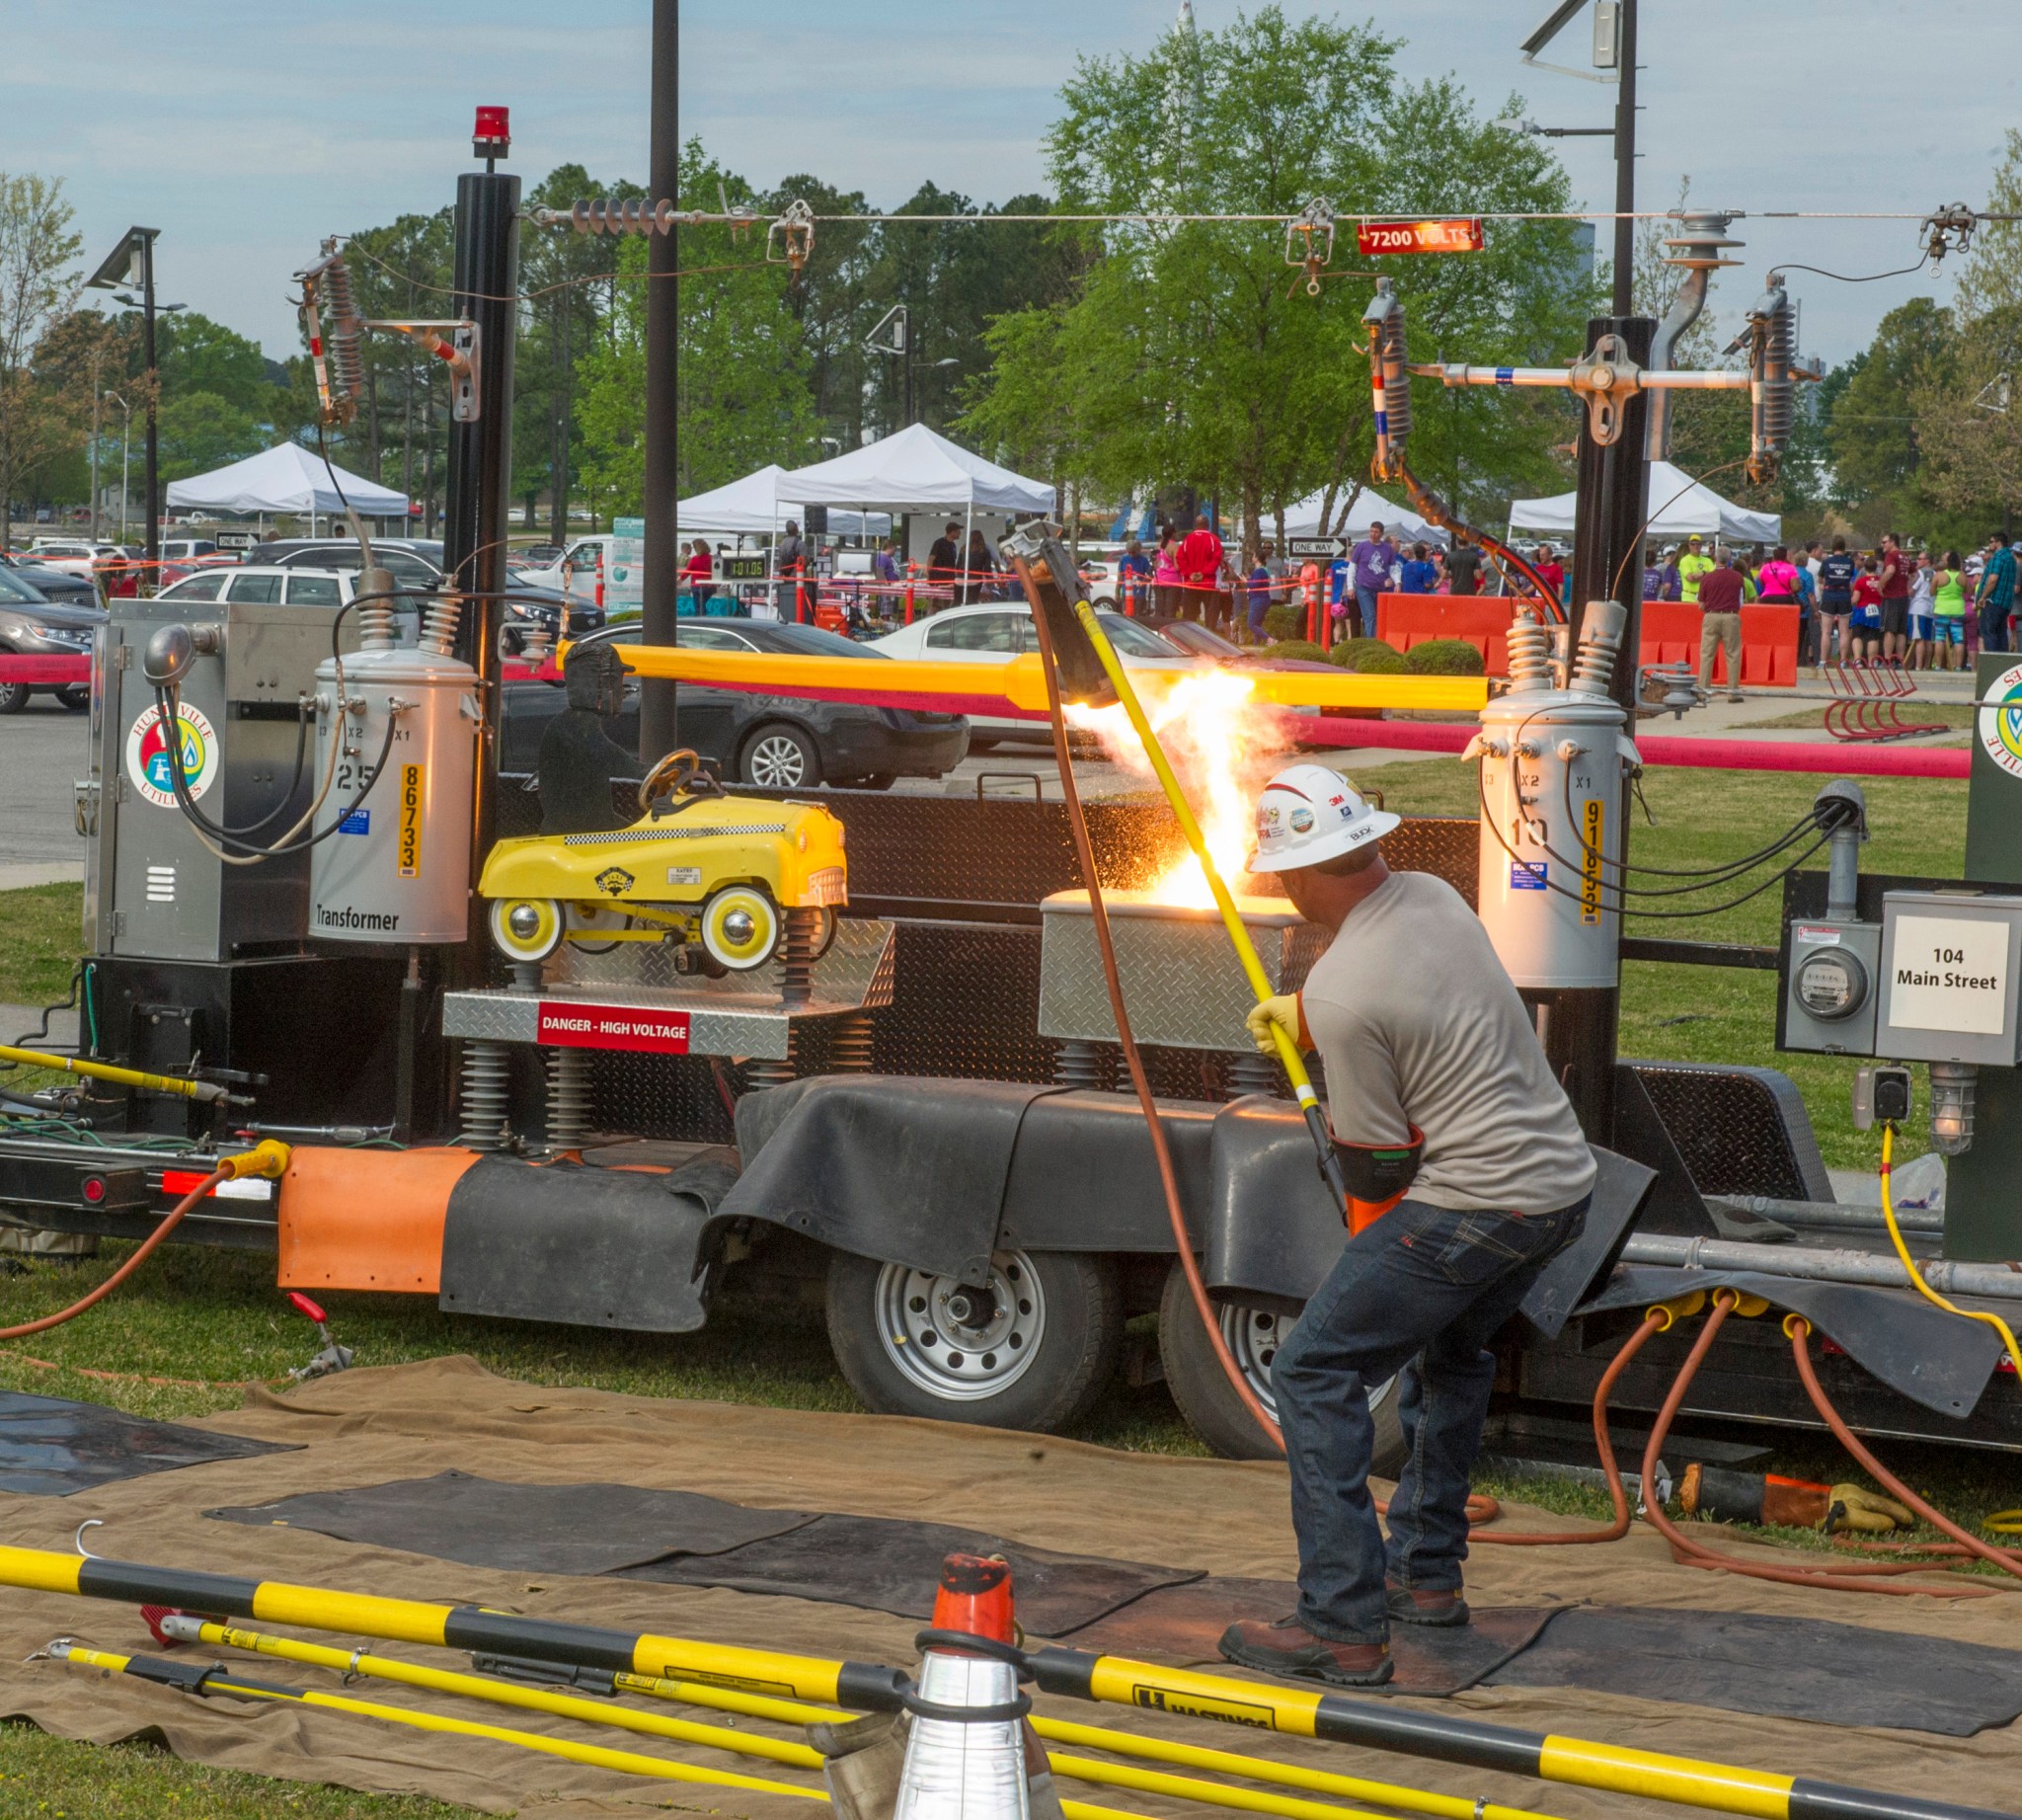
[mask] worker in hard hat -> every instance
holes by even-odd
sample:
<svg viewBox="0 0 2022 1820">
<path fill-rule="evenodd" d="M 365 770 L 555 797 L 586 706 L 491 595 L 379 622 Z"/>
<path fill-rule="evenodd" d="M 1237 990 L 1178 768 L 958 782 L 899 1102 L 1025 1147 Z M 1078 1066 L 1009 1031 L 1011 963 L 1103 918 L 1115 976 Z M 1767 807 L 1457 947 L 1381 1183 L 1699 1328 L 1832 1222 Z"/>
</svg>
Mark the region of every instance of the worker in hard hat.
<svg viewBox="0 0 2022 1820">
<path fill-rule="evenodd" d="M 1427 872 L 1389 870 L 1379 844 L 1400 818 L 1372 808 L 1336 772 L 1303 762 L 1275 775 L 1258 800 L 1256 872 L 1276 875 L 1295 910 L 1333 936 L 1299 992 L 1269 998 L 1248 1020 L 1258 1047 L 1274 1053 L 1274 1025 L 1324 1060 L 1330 1125 L 1352 1197 L 1387 1207 L 1356 1231 L 1272 1363 L 1272 1382 L 1290 1469 L 1292 1518 L 1300 1554 L 1298 1609 L 1282 1622 L 1239 1622 L 1220 1640 L 1225 1657 L 1256 1669 L 1350 1687 L 1387 1682 L 1391 1623 L 1465 1624 L 1466 1498 L 1495 1376 L 1488 1346 L 1552 1257 L 1579 1237 L 1597 1168 L 1594 1156 L 1542 1050 L 1531 1019 L 1475 914 L 1448 883 Z M 1395 1376 L 1408 1460 L 1390 1504 L 1387 1548 L 1367 1483 L 1373 1444 L 1367 1393 Z"/>
</svg>

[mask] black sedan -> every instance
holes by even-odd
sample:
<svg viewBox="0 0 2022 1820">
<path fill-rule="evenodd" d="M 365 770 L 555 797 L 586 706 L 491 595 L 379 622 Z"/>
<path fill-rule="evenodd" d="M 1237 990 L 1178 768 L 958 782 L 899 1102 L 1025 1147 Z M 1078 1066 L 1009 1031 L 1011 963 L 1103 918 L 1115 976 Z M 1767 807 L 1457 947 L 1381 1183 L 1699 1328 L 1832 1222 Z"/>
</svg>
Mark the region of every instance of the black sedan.
<svg viewBox="0 0 2022 1820">
<path fill-rule="evenodd" d="M 29 559 L 0 552 L 0 571 L 13 580 L 26 586 L 40 598 L 63 606 L 94 607 L 101 603 L 92 579 L 68 571 L 51 568 Z"/>
<path fill-rule="evenodd" d="M 825 782 L 874 789 L 886 788 L 898 776 L 940 777 L 961 762 L 969 748 L 970 726 L 964 716 L 720 689 L 682 683 L 677 691 L 677 740 L 715 766 L 726 781 L 800 790 Z M 873 650 L 816 627 L 739 619 L 681 621 L 676 633 L 677 645 L 714 650 L 739 650 L 889 661 Z M 505 772 L 533 773 L 547 721 L 565 705 L 560 684 L 532 681 L 505 685 L 500 764 Z M 636 749 L 638 734 L 637 683 L 628 682 L 625 707 L 611 731 L 620 744 Z M 632 621 L 592 636 L 621 644 L 639 642 L 640 626 Z"/>
</svg>

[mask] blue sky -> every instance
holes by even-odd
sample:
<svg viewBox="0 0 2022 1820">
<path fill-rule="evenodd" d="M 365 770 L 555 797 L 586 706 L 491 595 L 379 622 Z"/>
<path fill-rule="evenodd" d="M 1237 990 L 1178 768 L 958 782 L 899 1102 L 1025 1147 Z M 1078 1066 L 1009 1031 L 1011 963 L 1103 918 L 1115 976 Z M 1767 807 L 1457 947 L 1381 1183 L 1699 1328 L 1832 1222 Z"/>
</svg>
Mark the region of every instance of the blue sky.
<svg viewBox="0 0 2022 1820">
<path fill-rule="evenodd" d="M 473 8 L 357 0 L 336 10 L 281 0 L 7 0 L 0 170 L 63 176 L 93 264 L 130 222 L 159 226 L 162 290 L 261 340 L 277 356 L 294 347 L 287 277 L 322 238 L 450 199 L 476 102 L 506 102 L 514 119 L 512 167 L 531 179 L 572 158 L 597 173 L 645 175 L 648 96 L 647 0 L 482 0 Z M 1917 209 L 1956 199 L 1983 202 L 2005 125 L 2016 120 L 2022 32 L 2014 0 L 1644 0 L 1641 199 L 1668 206 L 1688 172 L 1695 200 L 1749 209 Z M 987 200 L 1043 185 L 1038 141 L 1072 59 L 1143 44 L 1174 17 L 1170 0 L 690 0 L 682 7 L 682 127 L 760 186 L 805 169 L 889 206 L 928 180 Z M 1340 10 L 1407 40 L 1399 62 L 1411 77 L 1453 72 L 1492 113 L 1516 90 L 1529 117 L 1556 125 L 1600 123 L 1613 91 L 1523 67 L 1514 46 L 1548 10 L 1548 0 L 1382 0 Z M 1878 272 L 1915 257 L 1909 223 L 1741 222 L 1747 267 L 1715 291 L 1725 327 L 1772 261 L 1803 261 L 1845 273 Z M 1949 291 L 1948 276 L 1850 285 L 1793 273 L 1806 349 L 1839 359 L 1866 342 L 1880 313 L 1912 294 Z M 1612 197 L 1607 141 L 1559 141 L 1578 196 L 1592 205 Z M 1227 23 L 1237 0 L 1196 0 L 1205 27 Z M 1547 54 L 1584 63 L 1584 23 Z"/>
</svg>

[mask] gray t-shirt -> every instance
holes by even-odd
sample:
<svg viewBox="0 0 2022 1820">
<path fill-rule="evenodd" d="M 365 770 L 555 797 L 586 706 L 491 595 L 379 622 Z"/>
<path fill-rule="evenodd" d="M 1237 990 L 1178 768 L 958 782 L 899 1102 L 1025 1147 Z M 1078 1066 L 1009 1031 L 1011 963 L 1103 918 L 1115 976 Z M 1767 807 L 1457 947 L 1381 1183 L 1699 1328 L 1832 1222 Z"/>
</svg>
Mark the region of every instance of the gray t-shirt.
<svg viewBox="0 0 2022 1820">
<path fill-rule="evenodd" d="M 1410 1198 L 1451 1209 L 1542 1214 L 1570 1206 L 1590 1191 L 1597 1174 L 1594 1158 L 1541 1048 L 1528 1013 L 1475 914 L 1449 884 L 1428 873 L 1396 872 L 1353 910 L 1309 975 L 1301 995 L 1307 1026 L 1325 1065 L 1330 1117 L 1336 1135 L 1347 1143 L 1403 1143 L 1412 1124 L 1424 1134 L 1424 1152 Z"/>
</svg>

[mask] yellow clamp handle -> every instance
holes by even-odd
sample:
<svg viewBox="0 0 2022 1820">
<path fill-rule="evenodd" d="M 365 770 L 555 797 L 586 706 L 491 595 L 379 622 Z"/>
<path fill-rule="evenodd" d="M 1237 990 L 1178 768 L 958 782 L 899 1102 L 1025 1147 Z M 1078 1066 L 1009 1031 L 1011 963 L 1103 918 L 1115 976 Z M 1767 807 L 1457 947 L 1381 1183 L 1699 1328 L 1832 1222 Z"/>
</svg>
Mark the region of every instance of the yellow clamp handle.
<svg viewBox="0 0 2022 1820">
<path fill-rule="evenodd" d="M 216 1173 L 227 1180 L 256 1176 L 278 1179 L 286 1172 L 291 1160 L 290 1147 L 269 1138 L 260 1142 L 254 1149 L 221 1156 L 216 1165 Z"/>
</svg>

